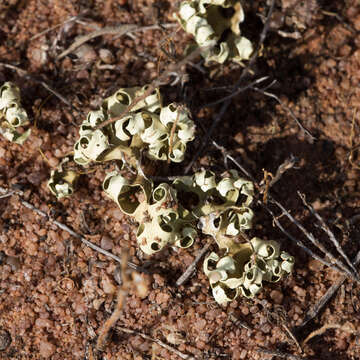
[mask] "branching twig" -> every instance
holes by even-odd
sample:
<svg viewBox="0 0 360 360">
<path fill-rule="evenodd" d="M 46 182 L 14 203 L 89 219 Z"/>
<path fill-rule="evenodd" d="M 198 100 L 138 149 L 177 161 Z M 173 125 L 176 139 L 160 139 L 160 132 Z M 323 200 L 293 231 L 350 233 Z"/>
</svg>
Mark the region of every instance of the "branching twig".
<svg viewBox="0 0 360 360">
<path fill-rule="evenodd" d="M 106 250 L 105 250 L 89 241 L 66 225 L 61 223 L 58 221 L 50 217 L 43 211 L 37 208 L 19 196 L 19 200 L 22 205 L 30 209 L 39 215 L 45 218 L 54 224 L 61 229 L 67 232 L 74 237 L 80 240 L 83 244 L 104 255 L 111 258 L 121 264 L 122 260 L 117 256 L 113 254 Z M 147 273 L 148 271 L 140 267 L 133 263 L 128 262 L 128 267 L 139 272 L 143 272 Z M 8 190 L 0 186 L 0 192 L 4 194 L 10 193 Z M 21 192 L 14 191 L 14 193 L 21 195 Z"/>
<path fill-rule="evenodd" d="M 269 196 L 269 201 L 277 205 L 281 210 L 284 215 L 293 223 L 297 226 L 310 241 L 310 242 L 331 259 L 331 261 L 335 263 L 339 271 L 345 274 L 355 281 L 359 281 L 355 275 L 338 259 L 336 258 L 326 249 L 324 245 L 317 240 L 312 233 L 307 231 L 303 225 L 299 222 L 283 207 L 281 203 L 274 199 L 273 197 Z"/>
<path fill-rule="evenodd" d="M 66 20 L 61 23 L 60 23 L 49 28 L 31 37 L 30 40 L 31 41 L 36 39 L 55 29 L 79 18 L 79 15 L 75 15 L 77 16 L 73 16 Z"/>
<path fill-rule="evenodd" d="M 178 356 L 182 359 L 189 360 L 195 360 L 197 359 L 193 356 L 185 354 L 174 348 L 161 341 L 162 340 L 152 338 L 149 336 L 140 332 L 123 327 L 119 326 L 118 325 L 116 329 L 129 334 L 133 334 L 141 336 L 144 339 L 154 342 L 167 350 L 172 352 Z"/>
<path fill-rule="evenodd" d="M 336 248 L 339 253 L 345 260 L 353 272 L 356 277 L 360 277 L 359 276 L 358 272 L 350 260 L 341 247 L 333 232 L 332 232 L 328 226 L 322 218 L 314 208 L 309 204 L 307 202 L 304 194 L 303 194 L 298 191 L 298 194 L 304 204 L 316 218 L 320 223 L 321 225 L 321 229 L 327 234 L 329 238 Z"/>
<path fill-rule="evenodd" d="M 180 286 L 184 284 L 192 274 L 193 273 L 195 269 L 197 264 L 201 259 L 207 251 L 211 244 L 209 241 L 200 251 L 199 251 L 194 260 L 182 275 L 177 279 L 176 284 L 178 286 Z"/>
</svg>

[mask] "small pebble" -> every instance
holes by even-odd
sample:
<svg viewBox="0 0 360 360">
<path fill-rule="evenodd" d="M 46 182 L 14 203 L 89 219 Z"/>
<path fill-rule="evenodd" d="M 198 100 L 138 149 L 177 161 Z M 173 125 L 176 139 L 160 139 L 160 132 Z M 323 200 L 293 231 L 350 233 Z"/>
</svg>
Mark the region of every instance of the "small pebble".
<svg viewBox="0 0 360 360">
<path fill-rule="evenodd" d="M 275 304 L 281 304 L 283 300 L 284 296 L 283 296 L 282 292 L 281 292 L 278 290 L 273 290 L 272 292 L 271 290 L 270 296 L 272 300 L 273 300 Z"/>
<path fill-rule="evenodd" d="M 41 356 L 46 358 L 50 358 L 55 352 L 56 349 L 54 345 L 49 342 L 43 340 L 40 342 L 39 351 Z"/>
<path fill-rule="evenodd" d="M 114 56 L 111 52 L 110 50 L 103 48 L 99 50 L 99 56 L 102 61 L 107 64 L 111 64 L 115 61 L 115 57 Z"/>
</svg>

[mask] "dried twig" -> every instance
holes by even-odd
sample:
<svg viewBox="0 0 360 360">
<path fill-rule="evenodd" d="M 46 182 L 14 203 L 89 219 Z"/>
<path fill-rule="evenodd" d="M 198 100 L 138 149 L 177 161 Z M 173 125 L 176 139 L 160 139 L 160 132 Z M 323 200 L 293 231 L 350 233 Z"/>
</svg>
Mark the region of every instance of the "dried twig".
<svg viewBox="0 0 360 360">
<path fill-rule="evenodd" d="M 211 243 L 209 242 L 199 251 L 194 260 L 182 275 L 177 279 L 176 284 L 178 286 L 180 286 L 184 284 L 189 278 L 193 273 L 196 268 L 197 263 L 198 263 L 210 247 Z"/>
<path fill-rule="evenodd" d="M 338 272 L 342 272 L 339 268 L 335 266 L 326 260 L 320 257 L 311 250 L 305 246 L 302 242 L 286 231 L 279 221 L 279 216 L 276 216 L 270 208 L 260 201 L 257 202 L 261 206 L 272 216 L 274 224 L 279 228 L 281 232 L 309 255 L 315 259 L 319 261 L 325 265 L 333 269 Z M 282 214 L 286 215 L 287 211 L 285 210 L 286 212 Z"/>
<path fill-rule="evenodd" d="M 266 354 L 271 356 L 275 356 L 286 359 L 293 360 L 306 360 L 306 358 L 304 357 L 297 356 L 292 354 L 274 350 L 270 350 L 263 348 L 259 347 L 261 348 L 256 349 L 256 352 Z"/>
<path fill-rule="evenodd" d="M 355 281 L 359 281 L 355 275 L 338 259 L 333 256 L 325 247 L 325 246 L 316 239 L 312 233 L 307 231 L 303 225 L 299 222 L 276 200 L 273 197 L 269 196 L 269 201 L 273 203 L 279 207 L 284 215 L 300 229 L 303 233 L 310 241 L 310 242 L 330 258 L 332 262 L 336 264 L 336 269 L 342 273 L 345 273 L 349 277 Z M 324 263 L 323 259 L 319 260 Z"/>
<path fill-rule="evenodd" d="M 39 84 L 42 86 L 48 91 L 57 97 L 64 103 L 71 108 L 74 109 L 79 112 L 81 113 L 83 112 L 79 110 L 57 91 L 51 87 L 45 82 L 37 79 L 31 75 L 26 71 L 16 66 L 9 64 L 1 62 L 0 61 L 0 65 L 15 71 L 19 73 L 20 76 L 23 76 L 29 79 L 34 82 Z"/>
<path fill-rule="evenodd" d="M 288 157 L 278 168 L 275 175 L 273 177 L 269 184 L 269 188 L 271 188 L 275 183 L 279 181 L 284 173 L 294 167 L 297 161 L 297 160 L 292 154 L 289 159 Z"/>
<path fill-rule="evenodd" d="M 45 218 L 54 224 L 61 229 L 67 232 L 74 237 L 80 240 L 83 244 L 104 255 L 111 258 L 121 264 L 122 260 L 117 256 L 89 241 L 66 225 L 61 223 L 58 221 L 50 217 L 43 211 L 37 208 L 19 196 L 19 200 L 22 205 L 30 209 L 39 215 Z M 143 272 L 148 273 L 148 271 L 140 267 L 133 263 L 129 262 L 127 264 L 130 268 L 139 272 Z M 0 192 L 4 194 L 8 194 L 9 192 L 8 190 L 0 186 Z M 15 193 L 22 196 L 22 192 L 14 191 L 13 195 Z"/>
<path fill-rule="evenodd" d="M 317 336 L 322 335 L 326 331 L 329 329 L 339 329 L 345 332 L 348 332 L 352 334 L 357 334 L 359 333 L 355 330 L 349 327 L 349 326 L 337 324 L 325 324 L 320 328 L 310 333 L 303 342 L 303 346 L 304 345 L 310 340 L 314 337 Z"/>
<path fill-rule="evenodd" d="M 232 98 L 245 91 L 252 88 L 255 85 L 268 79 L 269 77 L 270 76 L 266 76 L 255 80 L 247 85 L 240 87 L 235 88 L 233 92 L 227 96 L 224 97 L 211 103 L 209 103 L 202 105 L 199 109 L 207 107 L 212 107 L 232 99 Z"/>
<path fill-rule="evenodd" d="M 125 250 L 122 255 L 121 270 L 122 284 L 119 288 L 117 294 L 117 299 L 115 308 L 111 316 L 104 323 L 99 331 L 99 335 L 96 346 L 97 350 L 102 351 L 104 347 L 108 334 L 111 329 L 115 324 L 119 318 L 126 301 L 126 298 L 131 286 L 131 282 L 126 273 L 126 267 L 128 256 L 127 252 Z"/>
<path fill-rule="evenodd" d="M 195 360 L 197 359 L 193 356 L 185 354 L 174 348 L 161 341 L 162 340 L 152 338 L 149 336 L 140 332 L 123 327 L 117 325 L 116 329 L 129 334 L 133 334 L 141 336 L 143 339 L 151 341 L 172 352 L 178 356 L 182 359 L 189 360 Z"/>
<path fill-rule="evenodd" d="M 121 36 L 128 33 L 158 29 L 177 26 L 177 24 L 162 24 L 161 27 L 158 25 L 152 25 L 148 26 L 140 27 L 134 24 L 121 24 L 123 25 L 112 27 L 105 27 L 85 35 L 79 37 L 74 41 L 70 47 L 65 50 L 59 55 L 57 56 L 57 60 L 61 59 L 67 55 L 72 52 L 83 44 L 94 38 L 105 35 L 116 35 Z"/>
<path fill-rule="evenodd" d="M 345 281 L 346 280 L 346 276 L 341 276 L 327 291 L 323 296 L 307 313 L 305 317 L 303 323 L 297 328 L 301 328 L 303 327 L 309 322 L 317 316 L 322 309 L 328 302 L 333 296 Z M 356 266 L 360 263 L 360 250 L 352 263 Z"/>
<path fill-rule="evenodd" d="M 34 40 L 57 28 L 64 25 L 69 22 L 74 21 L 82 15 L 75 15 L 77 16 L 73 16 L 66 20 L 61 23 L 60 23 L 49 28 L 35 35 L 30 38 L 30 41 Z"/>
<path fill-rule="evenodd" d="M 296 116 L 292 110 L 292 109 L 285 105 L 279 97 L 272 93 L 270 93 L 259 88 L 253 87 L 252 88 L 253 90 L 263 94 L 274 99 L 285 109 L 289 112 L 291 116 L 298 126 L 309 138 L 312 142 L 313 141 L 317 139 L 311 134 L 309 130 L 308 130 L 302 125 L 300 121 Z"/>
<path fill-rule="evenodd" d="M 355 277 L 359 278 L 359 276 L 358 272 L 350 260 L 341 247 L 333 232 L 332 232 L 328 226 L 322 218 L 314 208 L 309 204 L 307 202 L 304 194 L 303 194 L 298 191 L 298 194 L 304 204 L 316 218 L 320 223 L 321 225 L 321 229 L 327 234 L 329 238 L 336 248 L 339 253 L 345 260 L 353 272 Z"/>
</svg>

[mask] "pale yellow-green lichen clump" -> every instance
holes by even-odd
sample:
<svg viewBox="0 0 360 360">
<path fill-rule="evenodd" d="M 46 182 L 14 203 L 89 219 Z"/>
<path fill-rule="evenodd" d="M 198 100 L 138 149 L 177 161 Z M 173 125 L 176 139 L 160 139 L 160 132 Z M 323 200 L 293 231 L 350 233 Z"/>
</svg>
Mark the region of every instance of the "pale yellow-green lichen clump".
<svg viewBox="0 0 360 360">
<path fill-rule="evenodd" d="M 197 234 L 195 227 L 194 216 L 180 204 L 177 195 L 177 191 L 170 184 L 163 183 L 154 188 L 153 182 L 142 177 L 139 177 L 130 182 L 118 173 L 114 172 L 107 175 L 103 184 L 103 188 L 107 195 L 115 201 L 123 212 L 131 216 L 138 222 L 137 239 L 140 247 L 146 254 L 150 255 L 161 250 L 167 245 L 174 245 L 182 248 L 186 248 L 192 245 Z"/>
<path fill-rule="evenodd" d="M 118 173 L 111 173 L 107 175 L 103 185 L 104 190 L 118 205 L 123 212 L 134 217 L 139 224 L 137 235 L 138 242 L 142 250 L 149 255 L 160 250 L 168 244 L 183 247 L 189 247 L 193 242 L 197 234 L 196 227 L 200 219 L 212 218 L 215 213 L 218 218 L 225 217 L 227 233 L 232 236 L 250 227 L 253 213 L 248 206 L 252 202 L 253 190 L 252 183 L 239 177 L 237 172 L 233 171 L 229 174 L 216 183 L 215 174 L 209 171 L 202 171 L 191 176 L 181 177 L 175 180 L 171 185 L 164 183 L 160 184 L 154 190 L 153 182 L 142 177 L 137 178 L 130 182 Z M 211 231 L 204 227 L 202 232 L 209 233 L 204 231 Z M 224 220 L 220 220 L 220 224 L 224 224 Z"/>
<path fill-rule="evenodd" d="M 96 126 L 109 119 L 118 117 L 138 98 L 144 95 L 148 86 L 123 89 L 119 89 L 115 94 L 104 100 L 100 110 L 90 112 L 80 127 L 80 137 L 74 147 L 74 161 L 81 165 L 86 165 L 93 161 L 102 162 L 116 159 L 128 162 L 130 166 L 136 168 L 143 152 L 149 159 L 156 160 L 180 162 L 184 159 L 186 144 L 194 139 L 195 127 L 186 108 L 173 103 L 162 107 L 162 98 L 159 90 L 157 89 L 143 100 L 138 102 L 130 111 L 113 123 L 99 129 L 95 129 Z"/>
<path fill-rule="evenodd" d="M 278 243 L 274 241 L 265 241 L 255 238 L 246 243 L 244 232 L 252 228 L 254 214 L 251 208 L 254 195 L 254 186 L 252 182 L 240 177 L 237 171 L 231 170 L 220 176 L 206 169 L 191 176 L 180 176 L 170 183 L 165 182 L 155 185 L 151 178 L 147 178 L 141 167 L 142 154 L 151 160 L 181 162 L 184 158 L 187 142 L 193 140 L 195 127 L 186 108 L 172 104 L 164 106 L 158 89 L 127 111 L 128 106 L 145 94 L 147 86 L 119 90 L 105 100 L 99 110 L 90 112 L 80 127 L 80 136 L 74 147 L 74 155 L 65 158 L 56 170 L 52 171 L 48 185 L 52 193 L 59 198 L 71 195 L 79 175 L 75 167 L 70 168 L 71 162 L 85 167 L 92 162 L 102 163 L 111 160 L 126 163 L 131 171 L 127 174 L 117 171 L 107 174 L 103 183 L 104 192 L 118 205 L 122 212 L 133 218 L 137 225 L 136 237 L 140 248 L 148 256 L 160 251 L 167 246 L 186 248 L 190 247 L 201 232 L 212 237 L 222 252 L 222 257 L 213 252 L 207 258 L 204 263 L 204 270 L 209 279 L 214 297 L 219 304 L 225 304 L 241 294 L 247 297 L 253 297 L 261 290 L 263 281 L 275 282 L 292 270 L 294 259 L 285 252 L 280 252 Z M 98 129 L 96 127 L 109 119 L 117 118 L 114 122 Z"/>
<path fill-rule="evenodd" d="M 26 111 L 22 107 L 20 103 L 20 91 L 18 87 L 14 84 L 10 82 L 5 82 L 0 88 L 0 132 L 6 139 L 10 141 L 18 144 L 22 144 L 27 139 L 30 134 L 31 130 L 29 129 L 21 134 L 18 130 L 18 128 L 29 124 L 28 117 Z"/>
<path fill-rule="evenodd" d="M 280 280 L 283 275 L 291 273 L 294 263 L 294 258 L 285 252 L 280 252 L 280 247 L 278 243 L 274 241 L 266 241 L 255 237 L 248 243 L 239 244 L 235 243 L 225 254 L 221 259 L 214 251 L 204 260 L 204 272 L 209 278 L 210 283 L 215 300 L 220 304 L 224 304 L 235 299 L 239 294 L 252 299 L 262 288 L 262 281 L 275 282 Z"/>
<path fill-rule="evenodd" d="M 180 4 L 179 12 L 177 17 L 181 25 L 185 31 L 193 35 L 198 46 L 202 48 L 201 52 L 207 64 L 212 61 L 220 63 L 224 63 L 227 59 L 240 63 L 244 60 L 248 60 L 253 52 L 253 47 L 250 41 L 245 37 L 241 35 L 240 25 L 244 20 L 244 12 L 240 2 L 237 0 L 187 0 Z"/>
<path fill-rule="evenodd" d="M 48 182 L 48 186 L 50 190 L 58 199 L 72 195 L 74 191 L 75 186 L 79 176 L 79 173 L 75 170 L 68 168 L 69 163 L 73 160 L 73 156 L 67 156 L 63 158 L 63 159 L 56 169 L 51 171 L 50 178 Z"/>
</svg>

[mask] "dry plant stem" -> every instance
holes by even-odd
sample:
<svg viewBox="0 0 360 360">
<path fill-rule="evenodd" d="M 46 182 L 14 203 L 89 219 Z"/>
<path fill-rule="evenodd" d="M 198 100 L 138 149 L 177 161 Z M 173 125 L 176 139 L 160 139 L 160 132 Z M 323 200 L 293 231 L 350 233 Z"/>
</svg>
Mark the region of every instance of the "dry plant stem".
<svg viewBox="0 0 360 360">
<path fill-rule="evenodd" d="M 236 88 L 236 89 L 234 92 L 227 96 L 208 104 L 202 105 L 199 109 L 207 107 L 212 107 L 222 103 L 225 101 L 231 100 L 232 98 L 245 91 L 252 88 L 253 86 L 262 82 L 268 79 L 270 77 L 268 76 L 264 76 L 266 77 L 259 78 L 245 86 Z"/>
<path fill-rule="evenodd" d="M 257 351 L 255 352 L 266 354 L 271 356 L 275 356 L 286 359 L 293 360 L 306 360 L 306 358 L 283 352 L 265 349 L 266 348 L 259 348 L 255 350 Z"/>
<path fill-rule="evenodd" d="M 83 113 L 73 105 L 65 98 L 58 92 L 43 81 L 35 78 L 29 74 L 29 73 L 22 69 L 16 66 L 9 64 L 1 62 L 0 61 L 0 65 L 15 71 L 21 76 L 27 77 L 28 78 L 32 81 L 39 84 L 45 88 L 48 91 L 54 95 L 58 98 L 64 103 L 72 109 L 74 109 L 79 112 Z"/>
<path fill-rule="evenodd" d="M 347 277 L 343 275 L 331 286 L 323 296 L 307 313 L 303 322 L 299 327 L 300 328 L 304 327 L 305 325 L 317 316 L 322 309 L 328 302 L 333 296 L 345 281 Z M 360 262 L 360 251 L 359 251 L 354 261 L 353 262 L 356 267 Z"/>
<path fill-rule="evenodd" d="M 284 173 L 294 167 L 297 161 L 297 159 L 292 155 L 291 154 L 290 158 L 286 159 L 278 168 L 275 175 L 272 179 L 269 184 L 269 188 L 271 188 L 275 183 L 279 181 Z"/>
<path fill-rule="evenodd" d="M 314 337 L 317 336 L 322 335 L 326 330 L 331 329 L 340 329 L 344 332 L 348 332 L 352 334 L 358 334 L 355 330 L 347 326 L 338 324 L 325 324 L 320 328 L 310 333 L 303 342 L 303 346 L 304 345 L 310 340 Z"/>
<path fill-rule="evenodd" d="M 102 351 L 104 347 L 108 334 L 111 329 L 115 324 L 119 318 L 121 314 L 126 301 L 126 298 L 131 286 L 131 283 L 126 272 L 126 265 L 128 261 L 128 255 L 125 250 L 122 255 L 121 268 L 122 285 L 119 287 L 117 295 L 117 300 L 116 304 L 115 309 L 109 319 L 108 318 L 99 331 L 99 335 L 96 346 L 97 350 Z"/>
<path fill-rule="evenodd" d="M 281 328 L 285 331 L 288 338 L 292 339 L 296 346 L 297 346 L 299 353 L 303 353 L 303 351 L 300 345 L 292 331 L 291 331 L 287 325 L 287 319 L 286 314 L 285 314 L 281 311 L 275 311 L 268 313 L 268 316 L 272 315 L 271 316 L 272 320 L 269 319 L 271 322 L 276 321 L 274 322 L 281 326 Z"/>
<path fill-rule="evenodd" d="M 338 259 L 333 256 L 313 235 L 313 234 L 307 231 L 304 226 L 297 221 L 279 202 L 270 196 L 269 197 L 269 201 L 273 203 L 279 207 L 284 215 L 300 229 L 303 233 L 311 242 L 315 246 L 330 258 L 333 263 L 335 263 L 340 272 L 344 273 L 348 276 L 355 281 L 359 281 L 355 275 Z"/>
<path fill-rule="evenodd" d="M 317 255 L 312 251 L 305 246 L 302 242 L 293 236 L 288 232 L 287 232 L 281 224 L 278 219 L 280 217 L 276 217 L 270 208 L 264 204 L 259 200 L 258 203 L 261 206 L 272 216 L 274 224 L 280 229 L 280 231 L 296 244 L 298 246 L 302 249 L 309 255 L 315 259 L 319 261 L 325 265 L 333 269 L 338 272 L 343 273 L 340 269 Z"/>
<path fill-rule="evenodd" d="M 81 36 L 76 40 L 73 43 L 69 48 L 65 50 L 59 55 L 58 55 L 56 59 L 59 60 L 72 52 L 80 46 L 85 43 L 94 38 L 105 35 L 116 35 L 121 36 L 128 33 L 158 29 L 163 29 L 159 25 L 155 25 L 140 27 L 134 24 L 123 24 L 123 25 L 112 27 L 105 27 L 85 35 Z M 176 24 L 162 24 L 162 27 L 170 27 L 177 26 Z"/>
<path fill-rule="evenodd" d="M 173 144 L 173 141 L 174 135 L 179 118 L 180 114 L 180 109 L 178 109 L 178 111 L 176 119 L 173 124 L 173 125 L 171 129 L 169 141 L 169 156 L 172 152 Z M 170 155 L 168 158 L 168 164 L 170 164 Z"/>
<path fill-rule="evenodd" d="M 357 165 L 354 161 L 354 151 L 360 146 L 354 146 L 355 129 L 356 112 L 355 108 L 354 111 L 351 129 L 350 136 L 350 151 L 349 156 L 348 158 L 351 165 L 355 168 L 359 170 L 360 170 L 360 166 Z"/>
<path fill-rule="evenodd" d="M 309 204 L 307 202 L 304 194 L 303 194 L 298 191 L 298 194 L 304 204 L 316 218 L 320 223 L 321 225 L 322 230 L 329 236 L 329 238 L 336 248 L 339 253 L 345 260 L 353 272 L 356 277 L 359 278 L 359 276 L 358 272 L 348 257 L 344 252 L 334 234 L 322 218 L 314 208 Z"/>
<path fill-rule="evenodd" d="M 280 98 L 276 96 L 277 95 L 265 91 L 259 88 L 253 87 L 252 88 L 253 90 L 263 94 L 274 99 L 285 109 L 289 112 L 291 116 L 298 126 L 309 138 L 312 142 L 317 139 L 310 133 L 310 131 L 305 128 L 298 119 L 295 115 L 291 108 L 290 108 L 283 103 Z"/>
<path fill-rule="evenodd" d="M 122 260 L 117 256 L 105 250 L 89 241 L 66 225 L 61 223 L 56 220 L 49 217 L 46 213 L 39 209 L 34 206 L 19 196 L 19 200 L 22 205 L 28 208 L 46 219 L 54 224 L 61 229 L 67 232 L 74 237 L 80 240 L 83 244 L 104 255 L 111 258 L 121 264 Z M 133 263 L 128 262 L 128 267 L 139 272 L 148 273 L 148 271 L 140 267 Z M 4 194 L 8 194 L 12 192 L 0 186 L 0 192 Z M 11 195 L 17 194 L 21 195 L 21 192 L 13 191 Z"/>
<path fill-rule="evenodd" d="M 196 268 L 197 263 L 198 263 L 208 250 L 211 244 L 209 241 L 200 251 L 199 251 L 194 260 L 182 275 L 178 278 L 176 282 L 176 286 L 180 286 L 184 284 L 190 277 L 192 275 Z"/>
<path fill-rule="evenodd" d="M 140 332 L 123 327 L 119 326 L 118 325 L 116 329 L 121 331 L 125 333 L 138 335 L 142 337 L 143 339 L 148 340 L 154 342 L 160 346 L 172 352 L 178 356 L 182 359 L 189 360 L 196 360 L 196 358 L 190 355 L 185 354 L 174 348 L 168 345 L 160 340 L 152 338 L 149 336 Z"/>
<path fill-rule="evenodd" d="M 53 26 L 37 34 L 30 38 L 30 41 L 37 39 L 37 38 L 42 36 L 51 31 L 66 24 L 79 18 L 79 15 L 71 17 L 63 22 Z"/>
</svg>

